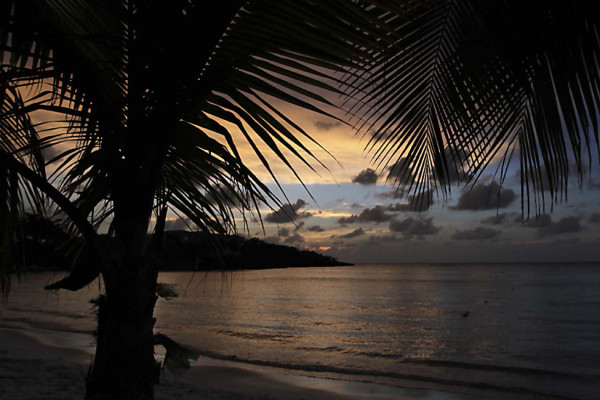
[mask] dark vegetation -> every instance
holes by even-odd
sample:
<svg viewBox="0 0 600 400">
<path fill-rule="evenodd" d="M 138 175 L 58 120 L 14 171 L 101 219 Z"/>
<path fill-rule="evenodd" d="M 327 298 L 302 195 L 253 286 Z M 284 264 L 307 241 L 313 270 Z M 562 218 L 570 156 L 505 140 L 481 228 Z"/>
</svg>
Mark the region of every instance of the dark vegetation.
<svg viewBox="0 0 600 400">
<path fill-rule="evenodd" d="M 294 247 L 269 243 L 256 238 L 247 239 L 237 235 L 211 237 L 202 232 L 169 231 L 165 233 L 163 253 L 158 257 L 159 269 L 164 271 L 173 270 L 245 269 L 259 269 L 289 267 L 332 266 L 352 265 L 339 261 L 332 257 L 322 255 L 312 251 L 298 249 Z"/>
<path fill-rule="evenodd" d="M 339 261 L 332 257 L 322 255 L 312 251 L 296 249 L 295 247 L 269 243 L 257 238 L 248 239 L 238 235 L 211 235 L 205 232 L 194 232 L 178 230 L 164 232 L 164 236 L 155 257 L 155 262 L 158 266 L 159 271 L 177 271 L 261 269 L 294 267 L 333 266 L 352 265 Z M 26 223 L 22 224 L 21 243 L 23 260 L 30 270 L 68 270 L 80 268 L 80 264 L 95 264 L 93 254 L 86 249 L 84 240 L 80 238 L 72 238 L 58 225 L 47 219 L 34 215 L 28 215 Z M 113 239 L 102 234 L 102 239 L 108 247 Z"/>
</svg>

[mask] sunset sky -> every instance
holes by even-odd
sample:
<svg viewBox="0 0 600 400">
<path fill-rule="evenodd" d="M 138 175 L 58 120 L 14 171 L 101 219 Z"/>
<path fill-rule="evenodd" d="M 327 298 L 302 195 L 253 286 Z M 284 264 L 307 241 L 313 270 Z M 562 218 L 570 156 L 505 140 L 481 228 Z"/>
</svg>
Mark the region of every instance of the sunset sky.
<svg viewBox="0 0 600 400">
<path fill-rule="evenodd" d="M 266 207 L 262 211 L 265 232 L 256 221 L 250 223 L 249 234 L 267 241 L 315 250 L 348 262 L 363 263 L 410 262 L 474 262 L 597 261 L 597 247 L 600 243 L 600 179 L 595 169 L 587 176 L 580 190 L 575 175 L 571 178 L 567 201 L 557 201 L 552 211 L 548 205 L 545 214 L 536 217 L 533 209 L 528 221 L 522 222 L 518 163 L 514 162 L 504 184 L 499 206 L 489 195 L 489 190 L 497 185 L 493 175 L 496 165 L 491 165 L 468 195 L 462 187 L 453 187 L 451 195 L 446 201 L 434 194 L 432 207 L 423 212 L 412 211 L 407 197 L 394 198 L 395 188 L 393 182 L 386 182 L 387 168 L 374 165 L 364 150 L 367 139 L 343 123 L 288 106 L 284 111 L 296 121 L 334 156 L 336 160 L 314 146 L 315 155 L 330 169 L 318 168 L 316 174 L 298 163 L 294 163 L 310 194 L 302 186 L 287 167 L 272 157 L 270 161 L 290 203 L 274 213 Z M 245 161 L 277 194 L 278 188 L 244 141 L 238 143 Z M 168 222 L 167 229 L 184 229 L 186 223 L 173 216 Z"/>
<path fill-rule="evenodd" d="M 327 168 L 320 167 L 316 161 L 306 158 L 315 167 L 316 173 L 286 153 L 308 189 L 304 188 L 290 170 L 269 151 L 264 151 L 290 203 L 281 210 L 272 210 L 266 205 L 260 210 L 264 226 L 251 216 L 247 230 L 239 217 L 238 233 L 271 242 L 313 250 L 352 263 L 445 262 L 497 262 L 598 261 L 597 248 L 600 244 L 600 177 L 597 167 L 592 167 L 580 189 L 575 174 L 570 179 L 567 201 L 558 199 L 553 208 L 547 204 L 545 213 L 536 217 L 534 208 L 526 221 L 522 223 L 520 183 L 518 163 L 513 161 L 504 184 L 499 204 L 488 195 L 497 184 L 494 175 L 497 165 L 493 163 L 482 175 L 470 193 L 463 187 L 454 186 L 449 198 L 434 194 L 432 207 L 422 212 L 410 208 L 408 195 L 395 197 L 396 189 L 393 182 L 386 180 L 388 170 L 385 165 L 376 165 L 365 150 L 369 136 L 354 131 L 351 125 L 280 103 L 280 110 L 297 123 L 328 151 L 331 156 L 314 144 L 308 146 Z M 271 189 L 286 204 L 284 196 L 242 136 L 238 135 L 237 145 L 244 161 Z M 175 214 L 169 214 L 166 229 L 190 229 L 189 225 Z M 37 120 L 56 120 L 55 116 L 39 113 Z M 234 134 L 237 129 L 228 126 Z"/>
</svg>

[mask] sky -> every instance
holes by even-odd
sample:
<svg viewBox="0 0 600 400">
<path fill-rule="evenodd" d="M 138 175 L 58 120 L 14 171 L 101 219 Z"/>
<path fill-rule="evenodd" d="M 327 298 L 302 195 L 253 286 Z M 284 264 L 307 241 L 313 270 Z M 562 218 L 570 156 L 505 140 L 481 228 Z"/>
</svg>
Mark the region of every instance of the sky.
<svg viewBox="0 0 600 400">
<path fill-rule="evenodd" d="M 568 200 L 559 201 L 538 215 L 522 216 L 521 205 L 520 180 L 516 162 L 511 166 L 497 202 L 498 183 L 493 174 L 496 166 L 493 162 L 473 188 L 453 187 L 448 199 L 432 194 L 430 207 L 415 207 L 410 201 L 410 194 L 399 196 L 393 182 L 386 181 L 388 170 L 385 165 L 375 165 L 365 148 L 368 138 L 361 133 L 356 134 L 348 124 L 288 105 L 278 104 L 280 111 L 296 122 L 331 154 L 312 144 L 307 146 L 325 166 L 309 159 L 316 172 L 299 162 L 292 162 L 306 187 L 302 185 L 290 170 L 271 153 L 265 152 L 284 193 L 279 188 L 241 135 L 236 136 L 236 143 L 245 163 L 281 199 L 282 207 L 264 205 L 261 209 L 262 222 L 251 218 L 248 227 L 244 227 L 241 216 L 238 221 L 239 234 L 272 242 L 315 251 L 352 263 L 393 263 L 568 262 L 600 261 L 597 250 L 600 240 L 600 178 L 597 166 L 590 168 L 581 188 L 573 176 L 568 191 Z M 185 221 L 174 214 L 169 214 L 166 229 L 190 229 Z M 37 116 L 41 120 L 50 120 L 49 116 Z M 284 152 L 291 160 L 295 159 L 288 153 Z M 236 128 L 228 126 L 235 134 Z"/>
<path fill-rule="evenodd" d="M 270 162 L 289 202 L 283 196 L 271 177 L 242 140 L 238 144 L 245 162 L 282 200 L 283 206 L 272 209 L 264 207 L 261 211 L 264 230 L 258 220 L 251 221 L 247 230 L 240 223 L 240 233 L 272 242 L 320 252 L 346 262 L 358 263 L 521 262 L 566 262 L 599 261 L 597 247 L 600 243 L 600 181 L 596 168 L 592 168 L 581 187 L 573 176 L 568 192 L 568 201 L 559 201 L 538 215 L 533 210 L 529 218 L 521 212 L 520 180 L 516 162 L 512 165 L 501 190 L 493 174 L 496 165 L 492 164 L 472 188 L 453 187 L 449 198 L 433 195 L 431 207 L 416 207 L 408 195 L 398 197 L 394 183 L 386 181 L 387 168 L 373 164 L 365 149 L 366 139 L 343 123 L 288 106 L 284 111 L 329 151 L 331 156 L 314 146 L 310 147 L 328 169 L 318 168 L 316 173 L 298 163 L 294 164 L 307 188 L 302 186 L 287 167 L 270 156 Z M 170 216 L 166 229 L 185 228 L 183 221 Z"/>
</svg>

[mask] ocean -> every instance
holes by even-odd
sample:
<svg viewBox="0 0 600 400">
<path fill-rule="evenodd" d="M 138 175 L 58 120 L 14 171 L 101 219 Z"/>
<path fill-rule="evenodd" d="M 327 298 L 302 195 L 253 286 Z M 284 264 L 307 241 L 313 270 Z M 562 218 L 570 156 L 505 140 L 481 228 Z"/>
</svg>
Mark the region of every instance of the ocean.
<svg viewBox="0 0 600 400">
<path fill-rule="evenodd" d="M 159 299 L 156 311 L 156 329 L 212 358 L 276 368 L 296 374 L 324 378 L 446 391 L 465 398 L 600 399 L 600 264 L 388 265 L 297 268 L 229 272 L 161 273 L 159 281 L 176 285 L 181 296 L 170 300 Z M 51 332 L 88 332 L 94 328 L 94 315 L 89 300 L 99 295 L 101 288 L 97 283 L 77 293 L 50 293 L 42 290 L 43 285 L 60 276 L 47 273 L 31 273 L 16 283 L 8 300 L 0 304 L 0 326 L 23 327 Z"/>
</svg>

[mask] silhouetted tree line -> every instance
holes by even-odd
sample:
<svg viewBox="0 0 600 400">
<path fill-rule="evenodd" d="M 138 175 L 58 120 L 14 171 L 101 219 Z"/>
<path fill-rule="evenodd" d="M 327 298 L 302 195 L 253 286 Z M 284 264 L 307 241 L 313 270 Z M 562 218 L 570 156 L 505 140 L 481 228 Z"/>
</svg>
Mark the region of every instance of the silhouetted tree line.
<svg viewBox="0 0 600 400">
<path fill-rule="evenodd" d="M 212 235 L 202 232 L 166 231 L 162 240 L 155 252 L 155 261 L 161 271 L 179 270 L 250 269 L 293 267 L 350 265 L 329 256 L 325 256 L 312 251 L 298 249 L 294 247 L 269 243 L 256 238 L 247 239 L 237 235 Z M 23 262 L 32 269 L 55 269 L 68 270 L 76 265 L 84 263 L 91 264 L 95 263 L 93 256 L 86 249 L 83 239 L 71 236 L 55 223 L 48 219 L 34 215 L 27 215 L 19 235 L 23 254 L 27 255 Z M 102 234 L 102 239 L 108 246 L 113 239 Z M 153 240 L 151 236 L 147 240 Z"/>
<path fill-rule="evenodd" d="M 228 235 L 212 236 L 203 232 L 167 231 L 165 235 L 162 253 L 157 258 L 161 270 L 181 269 L 188 270 L 198 269 L 202 270 L 217 269 L 248 269 L 317 266 L 332 266 L 349 265 L 329 256 L 325 256 L 312 251 L 298 249 L 294 247 L 269 243 L 256 238 L 247 239 L 237 235 Z"/>
</svg>

